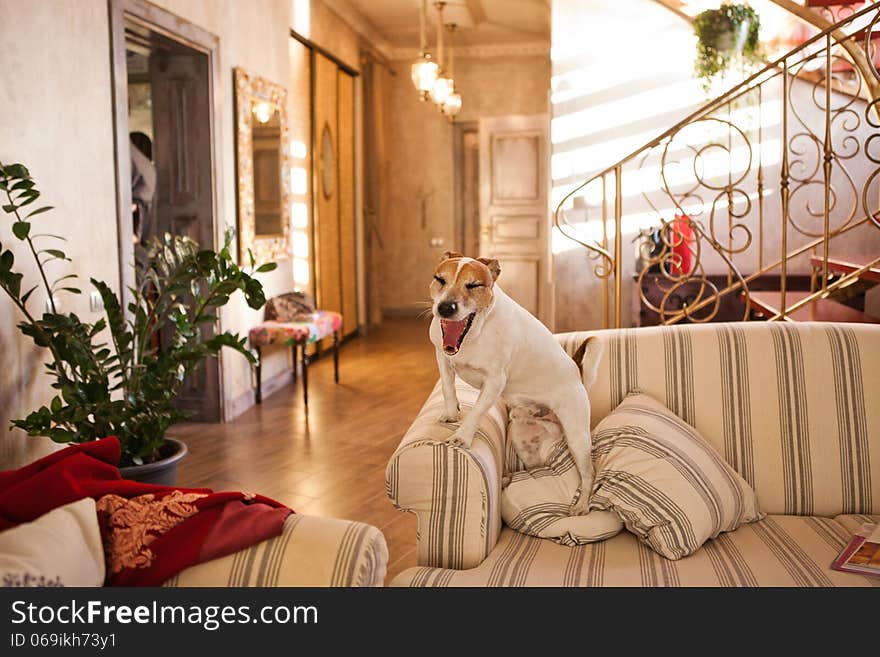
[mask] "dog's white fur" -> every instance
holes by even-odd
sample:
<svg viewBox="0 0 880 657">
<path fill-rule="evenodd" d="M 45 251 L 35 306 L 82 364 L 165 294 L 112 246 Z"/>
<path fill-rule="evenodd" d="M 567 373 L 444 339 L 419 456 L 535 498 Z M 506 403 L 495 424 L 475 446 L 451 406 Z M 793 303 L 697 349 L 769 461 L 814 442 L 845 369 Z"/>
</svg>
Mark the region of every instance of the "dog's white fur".
<svg viewBox="0 0 880 657">
<path fill-rule="evenodd" d="M 495 284 L 489 304 L 485 308 L 469 307 L 452 284 L 433 293 L 433 318 L 430 329 L 430 338 L 435 347 L 445 405 L 441 422 L 458 422 L 459 406 L 454 383 L 456 375 L 480 391 L 477 401 L 450 439 L 454 445 L 470 447 L 481 417 L 501 398 L 511 407 L 535 404 L 548 407 L 558 418 L 581 479 L 580 493 L 573 507 L 573 513 L 585 513 L 589 499 L 593 476 L 591 449 L 589 400 L 577 365 L 546 327 Z M 440 303 L 453 300 L 460 304 L 455 319 L 463 319 L 476 311 L 471 327 L 456 353 L 451 355 L 444 352 L 441 324 L 437 308 Z M 584 364 L 595 372 L 596 363 Z M 455 276 L 463 269 L 460 262 Z M 464 261 L 475 262 L 467 257 Z"/>
</svg>

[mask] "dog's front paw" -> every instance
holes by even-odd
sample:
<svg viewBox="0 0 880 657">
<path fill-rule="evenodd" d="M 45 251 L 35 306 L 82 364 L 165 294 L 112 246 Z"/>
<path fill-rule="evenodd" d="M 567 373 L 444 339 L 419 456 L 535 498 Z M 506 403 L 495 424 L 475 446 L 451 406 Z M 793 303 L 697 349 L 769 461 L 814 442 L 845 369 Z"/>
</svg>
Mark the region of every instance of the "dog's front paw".
<svg viewBox="0 0 880 657">
<path fill-rule="evenodd" d="M 577 496 L 572 502 L 570 506 L 570 516 L 578 516 L 587 515 L 589 512 L 589 493 L 585 493 L 583 489 L 579 489 Z"/>
<path fill-rule="evenodd" d="M 474 433 L 473 431 L 468 431 L 467 429 L 459 428 L 459 430 L 454 433 L 447 439 L 447 443 L 456 447 L 470 448 L 473 441 Z"/>
<path fill-rule="evenodd" d="M 440 416 L 439 421 L 441 423 L 455 423 L 459 421 L 459 411 L 457 410 L 451 412 L 447 410 Z"/>
</svg>

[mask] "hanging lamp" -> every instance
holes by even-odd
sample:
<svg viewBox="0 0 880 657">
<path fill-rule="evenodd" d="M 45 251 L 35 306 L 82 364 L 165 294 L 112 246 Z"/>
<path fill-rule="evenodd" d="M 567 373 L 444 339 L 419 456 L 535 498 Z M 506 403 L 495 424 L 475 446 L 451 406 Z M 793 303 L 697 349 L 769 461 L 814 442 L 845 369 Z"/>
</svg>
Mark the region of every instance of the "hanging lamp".
<svg viewBox="0 0 880 657">
<path fill-rule="evenodd" d="M 443 10 L 445 6 L 445 2 L 440 1 L 434 3 L 438 13 L 437 22 L 437 54 L 439 66 L 438 75 L 434 83 L 431 96 L 435 103 L 442 108 L 442 107 L 454 90 L 454 86 L 452 78 L 447 76 L 444 66 L 443 33 Z"/>
<path fill-rule="evenodd" d="M 426 36 L 426 22 L 427 0 L 422 0 L 420 15 L 420 47 L 419 58 L 411 65 L 411 78 L 414 86 L 419 93 L 422 101 L 427 100 L 431 95 L 438 76 L 439 67 L 427 51 Z"/>
<path fill-rule="evenodd" d="M 440 108 L 443 114 L 447 116 L 452 120 L 460 112 L 462 105 L 462 99 L 460 94 L 455 90 L 454 77 L 454 34 L 457 26 L 454 23 L 447 26 L 449 33 L 449 61 L 448 78 L 450 82 L 450 92 L 445 101 L 441 104 Z"/>
</svg>

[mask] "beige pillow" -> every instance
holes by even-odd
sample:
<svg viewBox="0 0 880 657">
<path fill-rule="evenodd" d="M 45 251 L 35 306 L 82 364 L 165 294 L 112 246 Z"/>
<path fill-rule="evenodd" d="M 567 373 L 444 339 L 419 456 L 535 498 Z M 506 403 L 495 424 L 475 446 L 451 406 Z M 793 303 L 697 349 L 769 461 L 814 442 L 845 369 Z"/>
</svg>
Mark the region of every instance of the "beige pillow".
<svg viewBox="0 0 880 657">
<path fill-rule="evenodd" d="M 89 498 L 84 499 L 56 508 L 31 522 L 0 532 L 0 583 L 4 586 L 103 586 L 105 574 L 104 556 L 94 499 Z"/>
<path fill-rule="evenodd" d="M 593 458 L 596 474 L 589 508 L 614 511 L 630 531 L 655 551 L 670 559 L 678 559 L 693 553 L 708 539 L 764 517 L 753 489 L 694 429 L 653 397 L 635 392 L 629 395 L 621 404 L 597 425 L 593 432 Z"/>
</svg>

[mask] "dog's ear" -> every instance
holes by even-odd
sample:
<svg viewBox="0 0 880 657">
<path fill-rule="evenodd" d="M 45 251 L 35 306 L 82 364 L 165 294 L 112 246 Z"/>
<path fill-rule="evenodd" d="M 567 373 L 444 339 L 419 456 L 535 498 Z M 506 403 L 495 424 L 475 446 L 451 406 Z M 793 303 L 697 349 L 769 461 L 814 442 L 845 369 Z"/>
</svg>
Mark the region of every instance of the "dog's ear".
<svg viewBox="0 0 880 657">
<path fill-rule="evenodd" d="M 495 259 L 483 258 L 481 257 L 476 260 L 487 266 L 491 273 L 494 280 L 498 280 L 497 279 L 501 272 L 500 263 Z"/>
<path fill-rule="evenodd" d="M 441 256 L 440 261 L 441 263 L 449 259 L 460 258 L 464 255 L 456 251 L 447 251 Z"/>
</svg>

